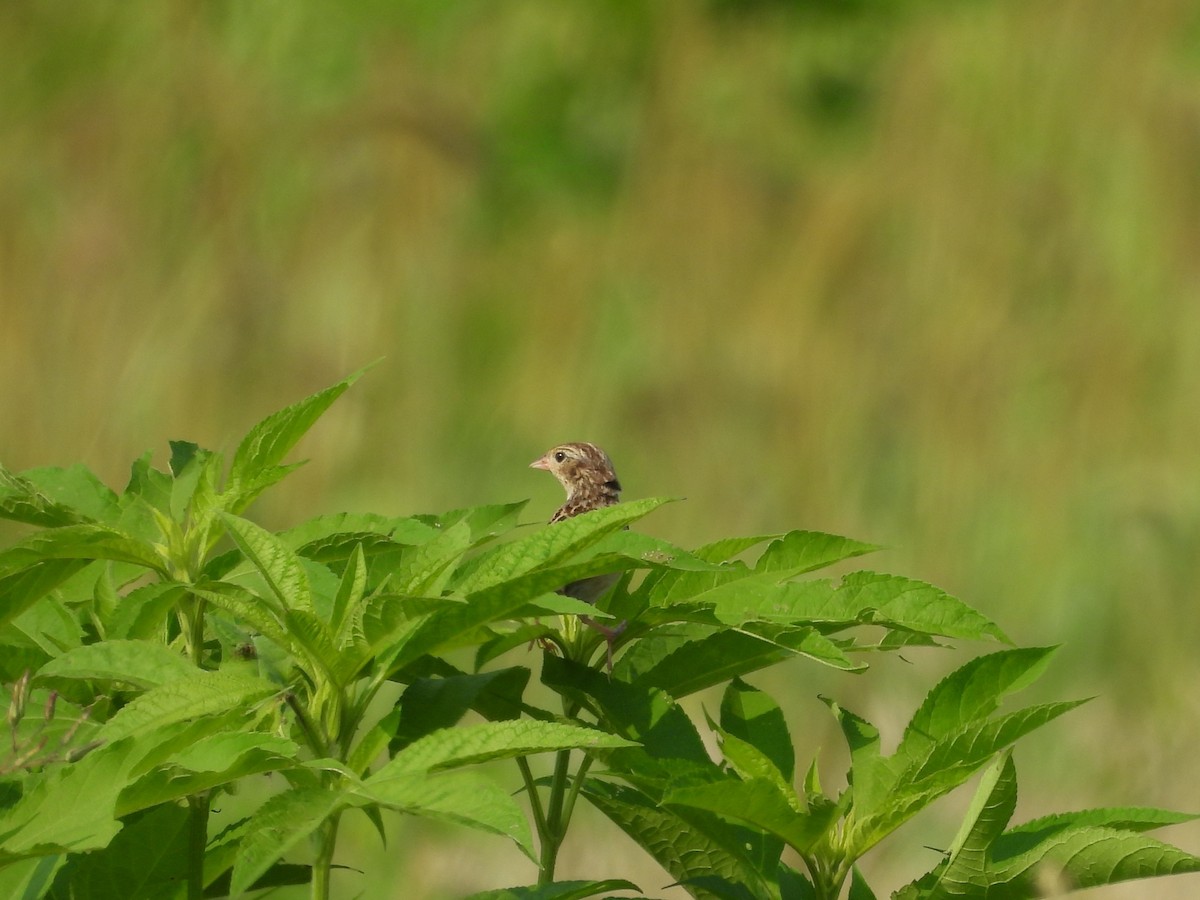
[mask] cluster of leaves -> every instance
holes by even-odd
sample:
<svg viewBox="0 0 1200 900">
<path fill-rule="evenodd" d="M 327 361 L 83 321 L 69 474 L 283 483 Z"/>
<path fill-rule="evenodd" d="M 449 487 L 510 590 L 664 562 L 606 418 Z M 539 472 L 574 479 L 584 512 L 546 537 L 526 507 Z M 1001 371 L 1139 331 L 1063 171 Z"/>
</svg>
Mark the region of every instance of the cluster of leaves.
<svg viewBox="0 0 1200 900">
<path fill-rule="evenodd" d="M 479 897 L 582 897 L 635 886 L 617 879 L 556 884 L 554 866 L 579 796 L 599 808 L 696 897 L 799 898 L 873 897 L 854 862 L 921 809 L 987 767 L 964 829 L 932 872 L 897 893 L 902 898 L 1033 896 L 1039 867 L 1050 864 L 1076 886 L 1196 870 L 1200 860 L 1141 833 L 1189 817 L 1151 809 L 1097 810 L 1006 828 L 1016 799 L 1011 743 L 1077 705 L 1051 702 L 1001 714 L 1001 701 L 1042 672 L 1049 651 L 1009 649 L 975 659 L 935 687 L 914 714 L 895 753 L 884 757 L 875 727 L 829 700 L 851 750 L 850 786 L 835 797 L 823 794 L 814 762 L 796 791 L 794 751 L 778 705 L 742 677 L 795 656 L 849 673 L 862 670 L 862 656 L 947 638 L 1005 640 L 993 622 L 931 585 L 869 571 L 834 580 L 795 578 L 874 549 L 853 540 L 810 532 L 728 539 L 688 551 L 626 528 L 667 501 L 651 499 L 622 504 L 530 532 L 515 531 L 523 503 L 488 506 L 429 516 L 331 515 L 273 534 L 243 516 L 253 499 L 292 470 L 282 458 L 358 374 L 262 421 L 240 443 L 227 470 L 220 454 L 174 442 L 167 473 L 140 457 L 122 494 L 114 493 L 83 467 L 0 473 L 0 515 L 39 529 L 0 553 L 0 677 L 11 686 L 10 749 L 0 760 L 0 895 L 19 897 L 219 897 L 287 884 L 310 884 L 313 898 L 327 897 L 341 817 L 361 812 L 383 833 L 387 811 L 438 819 L 506 837 L 538 865 L 538 884 Z M 213 799 L 266 772 L 279 788 L 234 824 L 213 834 L 209 819 Z M 726 684 L 715 732 L 724 758 L 714 762 L 679 699 Z M 595 608 L 555 592 L 570 581 L 615 571 L 622 577 Z M 526 812 L 501 785 L 472 767 L 496 759 L 513 759 L 525 787 Z M 611 671 L 603 639 L 582 616 L 626 622 Z M 541 643 L 541 691 L 531 691 L 530 642 Z M 553 754 L 548 775 L 536 777 L 529 757 Z M 787 846 L 797 852 L 803 871 L 782 861 Z"/>
</svg>

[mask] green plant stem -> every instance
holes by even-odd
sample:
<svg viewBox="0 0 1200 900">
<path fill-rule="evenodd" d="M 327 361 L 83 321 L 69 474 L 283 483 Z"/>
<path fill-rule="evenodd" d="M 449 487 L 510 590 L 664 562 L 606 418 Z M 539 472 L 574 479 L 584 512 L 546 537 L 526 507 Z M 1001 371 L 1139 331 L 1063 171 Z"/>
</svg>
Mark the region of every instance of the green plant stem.
<svg viewBox="0 0 1200 900">
<path fill-rule="evenodd" d="M 284 698 L 294 713 L 310 748 L 318 757 L 323 758 L 330 755 L 327 743 L 308 715 L 294 692 L 289 691 Z"/>
<path fill-rule="evenodd" d="M 321 826 L 316 835 L 317 849 L 312 872 L 311 900 L 328 900 L 330 887 L 330 874 L 341 812 L 333 813 Z"/>
<path fill-rule="evenodd" d="M 546 825 L 546 832 L 540 848 L 538 885 L 545 885 L 553 882 L 558 852 L 565 834 L 563 815 L 569 772 L 570 750 L 559 750 L 556 755 L 555 770 L 552 778 L 550 796 L 547 806 Z"/>
<path fill-rule="evenodd" d="M 522 777 L 529 800 L 540 845 L 545 843 L 548 831 L 544 809 L 530 768 L 526 757 L 517 757 L 516 762 L 521 773 Z"/>
<path fill-rule="evenodd" d="M 207 830 L 210 794 L 206 791 L 189 796 L 187 801 L 189 810 L 188 826 L 187 893 L 188 900 L 202 900 L 204 893 L 204 865 L 207 842 Z"/>
</svg>

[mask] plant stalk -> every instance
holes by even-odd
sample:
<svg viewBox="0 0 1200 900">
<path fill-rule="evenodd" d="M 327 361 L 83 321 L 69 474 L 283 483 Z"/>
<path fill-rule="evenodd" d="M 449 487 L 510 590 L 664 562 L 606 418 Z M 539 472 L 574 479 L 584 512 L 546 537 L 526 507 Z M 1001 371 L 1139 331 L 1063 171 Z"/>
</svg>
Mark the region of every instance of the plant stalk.
<svg viewBox="0 0 1200 900">
<path fill-rule="evenodd" d="M 191 795 L 187 799 L 189 811 L 187 847 L 187 900 L 202 900 L 204 893 L 204 866 L 207 841 L 207 828 L 209 812 L 210 793 L 206 791 Z"/>
<path fill-rule="evenodd" d="M 336 811 L 323 823 L 316 834 L 317 850 L 313 866 L 311 896 L 312 900 L 328 900 L 330 893 L 330 875 L 341 811 Z"/>
</svg>

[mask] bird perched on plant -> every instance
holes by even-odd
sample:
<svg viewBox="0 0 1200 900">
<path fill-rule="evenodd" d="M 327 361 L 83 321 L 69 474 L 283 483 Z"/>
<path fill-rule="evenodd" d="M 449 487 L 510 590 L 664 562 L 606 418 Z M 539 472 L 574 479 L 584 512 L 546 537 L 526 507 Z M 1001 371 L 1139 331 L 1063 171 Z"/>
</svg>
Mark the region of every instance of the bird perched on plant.
<svg viewBox="0 0 1200 900">
<path fill-rule="evenodd" d="M 551 524 L 594 510 L 618 504 L 621 487 L 611 460 L 605 452 L 593 444 L 585 442 L 573 442 L 558 445 L 530 464 L 531 468 L 543 469 L 552 473 L 562 485 L 567 495 L 566 500 L 549 520 Z M 617 572 L 579 580 L 562 587 L 560 593 L 594 604 L 620 577 Z M 612 643 L 626 627 L 624 622 L 610 628 L 599 624 L 587 617 L 582 617 L 586 624 L 604 634 L 608 647 L 608 663 L 611 671 Z"/>
</svg>

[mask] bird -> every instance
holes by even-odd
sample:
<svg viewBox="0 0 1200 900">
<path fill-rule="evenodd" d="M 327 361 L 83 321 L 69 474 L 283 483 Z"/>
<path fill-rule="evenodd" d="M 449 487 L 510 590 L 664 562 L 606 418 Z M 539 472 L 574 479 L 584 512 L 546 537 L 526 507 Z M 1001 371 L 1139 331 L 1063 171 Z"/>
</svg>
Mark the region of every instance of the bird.
<svg viewBox="0 0 1200 900">
<path fill-rule="evenodd" d="M 601 449 L 589 442 L 572 442 L 557 445 L 530 464 L 531 468 L 546 470 L 555 476 L 566 492 L 566 499 L 548 521 L 551 525 L 587 512 L 619 504 L 621 486 L 610 457 Z M 620 578 L 619 573 L 609 573 L 579 580 L 566 585 L 558 592 L 593 605 Z M 603 634 L 607 644 L 607 664 L 611 673 L 613 643 L 626 627 L 625 621 L 609 628 L 588 617 L 583 616 L 584 623 Z"/>
</svg>

